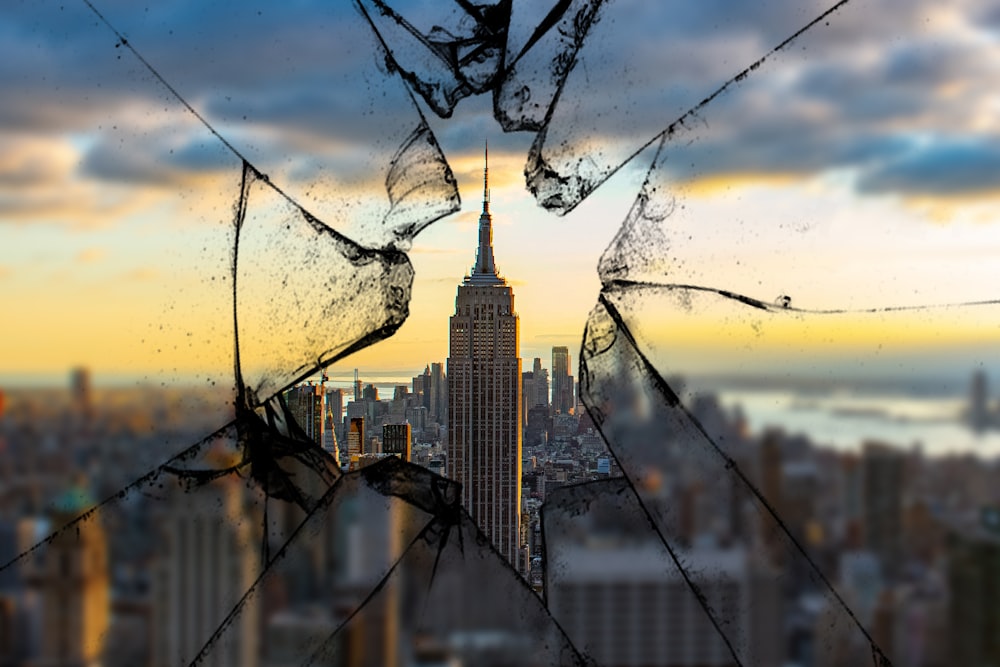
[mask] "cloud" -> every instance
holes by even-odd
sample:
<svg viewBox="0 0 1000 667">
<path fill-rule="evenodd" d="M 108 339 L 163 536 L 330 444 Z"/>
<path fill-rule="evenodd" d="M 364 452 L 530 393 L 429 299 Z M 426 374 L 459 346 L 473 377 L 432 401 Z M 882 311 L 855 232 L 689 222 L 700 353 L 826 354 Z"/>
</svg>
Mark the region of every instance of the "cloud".
<svg viewBox="0 0 1000 667">
<path fill-rule="evenodd" d="M 88 248 L 79 252 L 76 256 L 76 261 L 85 264 L 90 264 L 98 262 L 106 256 L 106 251 L 101 248 Z"/>
<path fill-rule="evenodd" d="M 81 167 L 87 151 L 70 137 L 0 132 L 0 224 L 55 224 L 78 230 L 107 228 L 139 212 L 163 212 L 183 207 L 184 219 L 218 219 L 218 210 L 228 210 L 237 192 L 239 172 L 235 170 L 191 172 L 167 165 L 150 165 L 148 169 L 157 168 L 161 177 L 136 188 L 137 177 L 109 180 L 95 179 Z M 124 172 L 129 166 L 141 170 L 142 162 L 124 160 L 115 167 Z M 173 187 L 146 187 L 155 182 Z"/>
<path fill-rule="evenodd" d="M 1000 46 L 980 37 L 1000 21 L 987 2 L 942 6 L 929 0 L 849 3 L 703 110 L 694 143 L 675 142 L 669 167 L 682 180 L 783 175 L 808 177 L 833 169 L 857 169 L 861 193 L 890 192 L 944 196 L 970 190 L 913 153 L 917 139 L 957 136 L 984 143 L 992 141 L 990 120 L 996 113 L 989 93 L 1000 80 Z M 140 13 L 127 3 L 106 2 L 108 17 L 128 32 L 131 43 L 247 156 L 276 179 L 279 175 L 305 193 L 317 182 L 383 197 L 376 164 L 390 148 L 385 127 L 410 128 L 418 119 L 405 90 L 373 54 L 372 39 L 349 3 L 298 3 L 250 11 L 223 4 L 190 2 L 160 4 Z M 0 210 L 19 217 L 61 210 L 67 195 L 87 199 L 73 182 L 77 176 L 119 185 L 177 187 L 240 165 L 125 51 L 82 5 L 55 12 L 25 3 L 6 12 L 0 38 L 0 127 L 63 142 L 58 154 L 35 153 L 36 162 L 13 168 L 0 150 L 0 188 L 9 187 Z M 780 0 L 757 5 L 724 1 L 648 3 L 625 0 L 607 6 L 561 100 L 547 144 L 549 150 L 611 168 L 726 80 L 828 7 L 829 2 Z M 495 122 L 478 106 L 460 103 L 450 121 L 431 119 L 459 179 L 478 178 L 482 136 L 497 135 Z M 493 185 L 522 184 L 524 138 L 498 137 Z M 993 164 L 981 155 L 953 150 L 945 156 L 982 191 L 977 167 Z M 49 185 L 47 194 L 12 189 L 21 181 Z M 80 162 L 78 175 L 68 170 L 67 156 Z M 968 158 L 967 169 L 953 163 Z"/>
<path fill-rule="evenodd" d="M 858 182 L 860 191 L 868 193 L 898 192 L 924 196 L 957 196 L 990 193 L 995 194 L 1000 193 L 1000 135 L 987 143 L 978 138 L 964 137 L 936 139 L 863 171 Z"/>
<path fill-rule="evenodd" d="M 133 269 L 122 274 L 121 278 L 130 282 L 152 282 L 159 278 L 160 272 L 153 268 L 145 267 L 141 267 Z"/>
</svg>

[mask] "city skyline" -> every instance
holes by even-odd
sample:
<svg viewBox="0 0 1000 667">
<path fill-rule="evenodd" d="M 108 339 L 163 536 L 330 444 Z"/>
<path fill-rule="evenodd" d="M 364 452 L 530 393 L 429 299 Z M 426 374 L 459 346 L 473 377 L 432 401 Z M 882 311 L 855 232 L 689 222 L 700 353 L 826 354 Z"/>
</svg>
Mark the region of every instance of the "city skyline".
<svg viewBox="0 0 1000 667">
<path fill-rule="evenodd" d="M 34 2 L 3 10 L 6 96 L 0 102 L 0 282 L 7 313 L 0 380 L 1 561 L 0 663 L 64 653 L 78 600 L 94 647 L 136 649 L 108 666 L 206 658 L 270 666 L 301 662 L 505 664 L 744 664 L 836 667 L 864 662 L 932 667 L 1000 660 L 1000 647 L 980 621 L 995 612 L 987 587 L 1000 576 L 1000 494 L 995 483 L 1000 415 L 990 382 L 996 370 L 995 256 L 1000 248 L 1000 137 L 991 82 L 1000 81 L 1000 12 L 986 0 L 726 3 L 390 3 L 175 2 L 145 9 L 91 0 L 52 7 Z M 794 391 L 759 381 L 757 400 L 683 379 L 695 374 L 782 378 Z M 495 198 L 484 167 L 482 211 L 472 201 L 482 139 L 496 145 Z M 353 399 L 309 382 L 313 373 L 354 369 Z M 940 393 L 947 382 L 889 383 L 926 374 L 973 379 L 962 402 Z M 358 374 L 377 367 L 409 370 L 390 392 Z M 61 390 L 9 391 L 13 378 L 37 380 L 56 373 Z M 69 579 L 68 559 L 96 565 L 94 586 Z M 113 375 L 153 388 L 99 389 Z M 551 358 L 551 411 L 545 403 L 542 359 Z M 492 200 L 504 273 L 494 263 Z M 845 374 L 878 389 L 836 384 Z M 316 445 L 339 455 L 340 471 Z"/>
<path fill-rule="evenodd" d="M 705 120 L 718 130 L 681 149 L 669 184 L 675 194 L 665 272 L 672 279 L 701 281 L 767 301 L 788 293 L 802 307 L 878 306 L 992 298 L 990 256 L 1000 244 L 1000 227 L 991 223 L 998 189 L 990 182 L 992 133 L 980 120 L 990 103 L 978 83 L 996 76 L 994 29 L 971 9 L 912 3 L 905 24 L 895 28 L 864 20 L 876 7 L 853 7 L 814 33 L 851 39 L 800 42 L 810 59 L 770 61 L 714 105 L 723 109 Z M 0 380 L 60 377 L 69 366 L 88 365 L 101 378 L 160 376 L 168 382 L 222 380 L 232 365 L 225 279 L 231 202 L 238 166 L 176 106 L 164 109 L 156 87 L 123 75 L 116 51 L 82 6 L 65 9 L 75 47 L 64 51 L 61 29 L 40 9 L 11 10 L 12 49 L 29 42 L 46 53 L 13 79 L 0 132 L 10 148 L 3 164 L 5 243 L 0 252 L 0 280 L 15 318 L 5 337 L 9 351 Z M 561 219 L 539 209 L 522 176 L 532 137 L 487 130 L 492 103 L 483 97 L 463 99 L 449 120 L 426 117 L 453 170 L 465 206 L 421 232 L 409 254 L 416 274 L 409 318 L 393 338 L 353 357 L 359 367 L 404 368 L 421 359 L 444 358 L 446 342 L 428 334 L 447 314 L 440 304 L 465 266 L 463 250 L 475 233 L 479 138 L 488 135 L 494 145 L 493 199 L 504 212 L 494 223 L 507 231 L 497 241 L 507 271 L 518 277 L 524 358 L 543 357 L 553 344 L 576 348 L 599 286 L 596 263 L 634 201 L 650 151 L 643 152 Z M 316 124 L 313 104 L 293 103 L 321 86 L 331 62 L 339 73 L 355 63 L 299 50 L 302 34 L 315 35 L 317 8 L 305 6 L 269 18 L 267 28 L 238 16 L 243 37 L 255 38 L 272 30 L 301 37 L 279 43 L 303 77 L 284 77 L 280 69 L 248 72 L 232 43 L 207 44 L 194 25 L 214 25 L 213 8 L 169 10 L 141 30 L 127 11 L 120 18 L 135 31 L 130 38 L 240 147 L 256 146 L 252 157 L 307 207 L 324 201 L 336 179 L 349 179 L 354 204 L 385 199 L 384 185 L 361 171 L 367 137 L 345 136 L 336 123 Z M 656 61 L 627 63 L 642 82 L 670 79 L 668 113 L 631 110 L 633 125 L 600 124 L 590 137 L 598 145 L 636 146 L 730 75 L 777 43 L 779 27 L 751 22 L 725 27 L 743 38 L 728 40 L 722 65 L 709 49 L 681 49 L 667 72 Z M 699 11 L 685 12 L 680 24 L 653 6 L 633 18 L 645 29 L 632 34 L 639 45 L 661 34 L 682 42 L 713 33 Z M 324 38 L 309 43 L 323 55 L 333 42 L 352 43 L 353 9 L 327 8 Z M 626 64 L 613 49 L 607 67 L 594 72 L 610 99 L 632 99 L 612 68 Z M 185 68 L 184 53 L 212 52 L 218 72 Z M 604 100 L 583 96 L 580 113 L 600 112 Z M 989 330 L 993 317 L 985 316 L 955 334 Z M 873 91 L 883 91 L 887 105 L 872 117 Z M 824 66 L 840 62 L 842 78 L 829 75 Z M 838 94 L 838 85 L 858 92 L 855 97 Z M 885 39 L 898 28 L 907 40 Z M 923 53 L 939 53 L 930 68 Z M 961 65 L 970 59 L 983 71 Z M 797 104 L 772 106 L 780 98 Z"/>
</svg>

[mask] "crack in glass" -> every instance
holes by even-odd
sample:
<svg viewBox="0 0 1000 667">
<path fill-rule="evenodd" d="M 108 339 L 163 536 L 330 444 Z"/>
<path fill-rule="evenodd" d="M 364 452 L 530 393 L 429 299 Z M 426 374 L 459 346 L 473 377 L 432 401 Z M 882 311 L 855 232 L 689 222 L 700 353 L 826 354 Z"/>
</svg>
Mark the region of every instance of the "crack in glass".
<svg viewBox="0 0 1000 667">
<path fill-rule="evenodd" d="M 673 629 L 614 627 L 609 633 L 663 633 L 655 650 L 635 641 L 631 664 L 653 664 L 667 656 L 678 664 L 779 665 L 783 661 L 785 591 L 804 588 L 814 595 L 825 638 L 815 649 L 835 656 L 830 664 L 892 664 L 867 623 L 829 578 L 822 563 L 756 477 L 749 455 L 699 420 L 667 378 L 673 369 L 657 360 L 647 310 L 671 315 L 731 308 L 736 321 L 768 329 L 776 319 L 911 310 L 942 319 L 942 307 L 911 306 L 810 310 L 794 288 L 770 303 L 705 284 L 712 269 L 682 264 L 671 228 L 684 205 L 674 184 L 699 159 L 726 161 L 697 149 L 712 145 L 733 100 L 752 95 L 740 86 L 780 67 L 812 28 L 851 12 L 846 0 L 803 16 L 784 14 L 769 29 L 782 41 L 734 77 L 707 76 L 656 95 L 657 76 L 635 80 L 628 98 L 590 105 L 595 78 L 634 76 L 627 66 L 631 36 L 665 10 L 597 0 L 454 2 L 423 12 L 381 0 L 357 0 L 357 26 L 369 39 L 361 90 L 378 117 L 384 90 L 407 107 L 376 127 L 385 129 L 369 159 L 387 194 L 377 205 L 354 206 L 351 195 L 333 194 L 314 215 L 220 134 L 90 2 L 84 1 L 142 64 L 240 161 L 242 180 L 234 208 L 231 266 L 235 391 L 233 420 L 95 505 L 68 504 L 59 528 L 0 567 L 42 570 L 48 549 L 58 550 L 67 535 L 88 535 L 99 523 L 147 503 L 160 515 L 162 546 L 181 567 L 158 572 L 160 591 L 174 587 L 195 597 L 214 586 L 217 594 L 198 619 L 183 618 L 177 603 L 156 623 L 179 628 L 171 664 L 257 664 L 262 610 L 279 609 L 266 641 L 267 664 L 471 664 L 494 665 L 614 664 L 615 658 L 580 609 L 618 602 L 602 574 L 621 592 L 647 585 L 663 599 L 684 599 L 684 616 Z M 464 97 L 492 93 L 494 118 L 505 131 L 535 133 L 524 171 L 527 188 L 544 209 L 566 215 L 621 169 L 655 152 L 637 200 L 597 266 L 603 287 L 584 332 L 580 356 L 580 397 L 622 476 L 560 488 L 541 507 L 546 568 L 541 595 L 535 592 L 484 536 L 461 503 L 456 483 L 394 457 L 346 474 L 335 455 L 316 444 L 290 410 L 283 393 L 337 361 L 392 335 L 408 316 L 414 270 L 406 253 L 420 230 L 459 209 L 457 181 L 416 100 L 448 119 Z M 722 48 L 704 58 L 711 73 L 735 53 Z M 713 543 L 700 541 L 694 524 L 708 516 Z M 686 632 L 707 639 L 677 658 Z M 994 306 L 1000 301 L 979 301 L 949 307 Z M 753 20 L 734 9 L 733 21 Z"/>
</svg>

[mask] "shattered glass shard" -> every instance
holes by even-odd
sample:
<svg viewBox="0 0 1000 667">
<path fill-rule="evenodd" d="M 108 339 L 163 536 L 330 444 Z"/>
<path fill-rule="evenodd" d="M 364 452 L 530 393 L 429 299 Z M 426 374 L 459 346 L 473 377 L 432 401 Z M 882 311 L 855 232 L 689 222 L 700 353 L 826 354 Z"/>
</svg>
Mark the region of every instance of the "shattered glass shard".
<svg viewBox="0 0 1000 667">
<path fill-rule="evenodd" d="M 413 275 L 410 263 L 403 253 L 393 250 L 375 250 L 359 246 L 287 200 L 275 187 L 246 165 L 236 235 L 234 296 L 240 373 L 250 398 L 249 407 L 254 407 L 290 385 L 351 352 L 390 335 L 406 318 Z"/>
<path fill-rule="evenodd" d="M 589 665 L 573 647 L 535 595 L 490 544 L 459 505 L 456 485 L 419 467 L 391 457 L 340 478 L 275 551 L 266 568 L 213 633 L 206 625 L 205 645 L 191 665 L 205 664 L 229 635 L 238 636 L 244 624 L 264 622 L 267 629 L 261 658 L 307 665 L 345 662 L 362 665 L 404 664 L 414 660 L 462 660 L 465 664 Z"/>
<path fill-rule="evenodd" d="M 576 54 L 582 47 L 592 24 L 597 21 L 602 10 L 603 0 L 559 0 L 547 8 L 545 4 L 524 0 L 514 1 L 503 78 L 494 89 L 494 116 L 505 131 L 544 131 L 550 113 L 571 70 L 575 65 Z"/>
<path fill-rule="evenodd" d="M 738 307 L 787 317 L 783 308 L 769 306 L 748 298 L 710 290 L 695 290 L 678 301 L 676 292 L 690 289 L 635 285 L 606 288 L 590 317 L 581 354 L 581 397 L 634 492 L 637 506 L 653 525 L 659 545 L 667 551 L 690 592 L 726 644 L 729 653 L 738 664 L 770 664 L 784 640 L 783 628 L 767 619 L 782 618 L 782 590 L 805 586 L 815 597 L 823 631 L 816 637 L 821 650 L 838 656 L 832 664 L 856 664 L 874 655 L 881 665 L 889 662 L 867 629 L 818 564 L 819 554 L 809 553 L 794 511 L 763 495 L 755 479 L 757 449 L 714 438 L 681 401 L 662 375 L 669 369 L 654 366 L 649 359 L 651 345 L 647 337 L 637 339 L 626 322 L 636 320 L 636 311 L 649 312 L 650 298 L 682 328 L 684 316 L 692 311 L 704 314 L 704 299 L 724 300 Z M 651 330 L 661 330 L 662 322 L 654 322 Z M 656 546 L 647 535 L 648 550 Z"/>
<path fill-rule="evenodd" d="M 401 12 L 382 0 L 359 0 L 359 5 L 402 76 L 440 117 L 450 117 L 458 101 L 472 94 L 481 93 L 491 88 L 502 62 L 510 11 L 510 0 L 475 5 L 463 2 L 447 2 L 436 5 L 433 12 Z"/>
<path fill-rule="evenodd" d="M 389 164 L 385 185 L 391 207 L 383 219 L 381 227 L 394 235 L 390 246 L 404 251 L 408 250 L 413 238 L 429 224 L 458 210 L 460 204 L 457 186 L 454 176 L 432 132 L 423 118 L 419 127 L 406 139 Z"/>
<path fill-rule="evenodd" d="M 236 427 L 244 461 L 249 469 L 250 476 L 270 498 L 296 504 L 304 513 L 312 510 L 341 473 L 336 460 L 304 433 L 288 410 L 283 398 L 280 394 L 256 412 L 245 406 L 237 406 Z M 265 418 L 260 417 L 260 412 L 264 412 Z"/>
<path fill-rule="evenodd" d="M 780 97 L 760 81 L 764 53 L 772 76 L 793 59 L 835 60 L 820 35 L 790 56 L 783 46 L 843 6 L 813 0 L 790 11 L 785 3 L 605 3 L 599 0 L 505 0 L 476 4 L 462 0 L 419 11 L 382 0 L 358 0 L 351 39 L 330 67 L 346 69 L 330 88 L 351 92 L 336 120 L 335 163 L 318 169 L 307 159 L 295 164 L 285 191 L 227 142 L 185 100 L 181 100 L 244 164 L 233 239 L 233 303 L 237 379 L 236 420 L 92 508 L 88 496 L 69 494 L 55 502 L 56 531 L 43 521 L 18 537 L 22 553 L 0 571 L 22 567 L 38 582 L 48 550 L 63 550 L 73 532 L 87 545 L 98 523 L 124 527 L 148 509 L 154 540 L 128 562 L 154 562 L 155 628 L 170 628 L 151 652 L 171 662 L 254 664 L 261 653 L 267 664 L 408 664 L 426 662 L 541 665 L 606 663 L 625 653 L 640 665 L 668 661 L 682 652 L 696 664 L 778 665 L 784 660 L 785 619 L 805 617 L 831 664 L 889 663 L 871 632 L 872 606 L 843 594 L 826 576 L 829 566 L 804 538 L 811 529 L 800 510 L 769 491 L 756 468 L 775 443 L 740 449 L 737 435 L 702 422 L 663 377 L 683 354 L 674 336 L 687 316 L 716 318 L 708 330 L 719 336 L 741 328 L 735 365 L 755 355 L 755 341 L 782 327 L 801 345 L 820 328 L 800 285 L 770 303 L 701 284 L 716 264 L 672 256 L 689 227 L 720 217 L 680 212 L 679 180 L 760 167 L 778 135 L 802 135 L 791 165 L 815 171 L 840 167 L 851 153 L 792 130 L 801 125 L 774 120 L 760 101 Z M 340 358 L 393 334 L 408 315 L 413 269 L 405 253 L 418 231 L 459 207 L 455 178 L 413 97 L 418 94 L 441 117 L 450 117 L 461 98 L 492 91 L 495 118 L 505 130 L 537 132 L 525 169 L 529 188 L 545 209 L 565 214 L 658 137 L 653 167 L 620 231 L 599 262 L 602 292 L 585 331 L 580 369 L 580 395 L 624 476 L 557 490 L 542 507 L 546 565 L 544 602 L 500 556 L 461 506 L 456 484 L 392 457 L 345 475 L 294 419 L 280 392 Z M 621 607 L 608 604 L 610 644 L 579 611 L 599 609 L 618 592 L 680 612 L 677 625 L 628 623 Z M 857 191 L 876 193 L 899 179 L 880 164 Z M 916 317 L 955 324 L 971 311 L 918 309 Z M 325 182 L 306 211 L 293 187 Z M 713 238 L 729 263 L 736 256 L 726 231 Z M 739 134 L 743 152 L 719 150 L 727 133 Z M 610 81 L 625 81 L 622 96 L 595 94 Z M 263 123 L 282 113 L 279 103 L 255 109 Z M 371 197 L 365 185 L 384 183 L 386 197 Z M 857 313 L 825 313 L 845 327 Z M 718 22 L 709 40 L 702 37 L 705 18 Z M 881 346 L 858 353 L 863 362 L 878 357 Z M 872 329 L 888 330 L 878 312 Z M 797 120 L 816 112 L 811 100 Z M 115 28 L 119 48 L 131 46 Z"/>
<path fill-rule="evenodd" d="M 531 149 L 525 171 L 528 187 L 542 206 L 558 214 L 567 213 L 654 140 L 700 123 L 699 111 L 744 81 L 763 77 L 759 71 L 777 53 L 785 55 L 792 35 L 798 47 L 805 40 L 822 40 L 816 35 L 823 27 L 799 34 L 835 13 L 844 3 L 832 5 L 815 0 L 789 13 L 780 2 L 767 2 L 749 11 L 718 8 L 717 13 L 682 2 L 646 4 L 614 3 L 582 7 L 569 27 L 563 27 L 569 43 L 555 47 L 558 66 L 551 69 L 555 102 L 545 116 Z M 507 105 L 517 109 L 519 99 L 530 99 L 523 87 L 513 84 L 507 88 Z M 704 39 L 696 28 L 708 17 L 722 23 L 711 39 Z M 598 86 L 611 81 L 624 82 L 621 94 L 609 96 L 594 94 Z M 546 69 L 528 71 L 533 80 L 540 72 L 544 80 Z M 809 51 L 793 56 L 805 60 Z"/>
</svg>

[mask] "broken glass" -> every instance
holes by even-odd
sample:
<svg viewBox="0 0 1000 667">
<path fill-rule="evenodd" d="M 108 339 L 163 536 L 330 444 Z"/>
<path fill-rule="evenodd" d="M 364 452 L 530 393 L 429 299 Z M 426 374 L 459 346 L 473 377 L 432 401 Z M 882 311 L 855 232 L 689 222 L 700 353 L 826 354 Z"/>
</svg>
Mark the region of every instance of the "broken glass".
<svg viewBox="0 0 1000 667">
<path fill-rule="evenodd" d="M 51 595 L 63 581 L 30 561 L 69 551 L 68 535 L 89 549 L 97 522 L 132 536 L 111 550 L 128 567 L 163 552 L 151 584 L 158 614 L 151 652 L 170 663 L 264 660 L 279 664 L 419 664 L 457 660 L 464 664 L 605 664 L 781 664 L 789 657 L 810 664 L 887 664 L 882 603 L 841 593 L 800 509 L 771 497 L 766 473 L 756 469 L 778 445 L 741 448 L 739 437 L 698 418 L 667 377 L 681 369 L 691 332 L 739 342 L 721 362 L 731 369 L 760 361 L 753 340 L 787 337 L 805 350 L 807 341 L 858 326 L 888 331 L 849 363 L 863 364 L 903 341 L 899 322 L 930 328 L 975 328 L 991 318 L 983 286 L 943 299 L 930 283 L 880 298 L 899 273 L 878 264 L 852 282 L 857 288 L 835 304 L 823 293 L 830 274 L 804 272 L 814 248 L 848 229 L 819 202 L 773 200 L 775 216 L 790 227 L 777 250 L 766 219 L 733 218 L 743 193 L 729 192 L 706 204 L 692 185 L 700 177 L 773 167 L 776 177 L 795 168 L 827 173 L 860 162 L 866 166 L 856 189 L 870 193 L 898 192 L 907 173 L 864 153 L 875 136 L 816 135 L 809 116 L 837 108 L 878 117 L 887 101 L 849 95 L 869 84 L 855 64 L 839 65 L 853 35 L 921 35 L 920 12 L 907 10 L 890 27 L 870 15 L 900 4 L 812 3 L 792 9 L 777 1 L 746 8 L 601 2 L 458 2 L 429 7 L 367 0 L 314 17 L 317 34 L 284 44 L 304 60 L 324 62 L 327 78 L 302 77 L 312 115 L 293 156 L 280 155 L 267 136 L 239 128 L 241 116 L 278 123 L 288 108 L 256 101 L 240 71 L 211 72 L 227 45 L 210 29 L 186 52 L 162 43 L 162 35 L 189 28 L 184 15 L 167 13 L 118 33 L 118 16 L 94 14 L 152 85 L 167 85 L 170 116 L 193 111 L 198 121 L 147 143 L 143 128 L 127 130 L 123 147 L 106 140 L 89 152 L 87 166 L 95 174 L 135 177 L 170 160 L 177 137 L 186 136 L 194 153 L 239 175 L 227 279 L 215 285 L 215 315 L 232 324 L 234 383 L 230 424 L 96 504 L 84 493 L 54 502 L 54 525 L 25 526 L 2 574 L 36 568 L 25 576 Z M 491 92 L 494 118 L 505 130 L 535 133 L 525 169 L 527 185 L 543 208 L 564 215 L 625 166 L 652 154 L 652 167 L 627 219 L 597 266 L 603 288 L 585 331 L 580 363 L 580 395 L 622 476 L 558 490 L 543 505 L 545 576 L 539 597 L 492 548 L 458 504 L 453 482 L 390 458 L 345 476 L 335 458 L 310 439 L 291 414 L 281 392 L 346 356 L 393 334 L 407 317 L 413 271 L 406 253 L 419 230 L 459 208 L 455 178 L 419 106 L 451 118 L 464 97 Z M 252 3 L 203 9 L 207 26 L 235 25 L 255 63 L 276 79 L 294 76 L 263 44 Z M 675 635 L 630 619 L 630 605 L 678 614 Z M 906 85 L 906 53 L 898 55 L 889 102 L 902 105 L 921 93 Z M 926 146 L 902 132 L 883 147 L 903 161 Z M 341 143 L 314 148 L 310 141 L 326 126 L 334 127 Z M 125 665 L 144 652 L 127 641 L 116 660 Z M 204 99 L 185 96 L 184 87 L 208 81 Z M 321 55 L 297 52 L 313 41 L 333 47 Z M 889 241 L 875 232 L 860 241 L 883 249 Z M 864 248 L 851 247 L 839 258 L 872 257 Z M 375 181 L 386 195 L 373 199 L 361 191 Z M 787 648 L 803 635 L 815 637 L 809 649 Z M 626 81 L 622 94 L 600 94 L 612 82 Z M 135 544 L 143 533 L 156 534 L 156 546 Z M 793 364 L 794 346 L 772 364 Z M 323 41 L 323 28 L 352 26 Z M 136 146 L 161 149 L 140 159 Z M 840 99 L 815 99 L 839 87 Z M 973 302 L 943 309 L 923 304 Z M 744 151 L 726 150 L 735 135 Z M 137 74 L 114 70 L 135 85 Z M 126 637 L 121 624 L 108 637 Z"/>
</svg>

